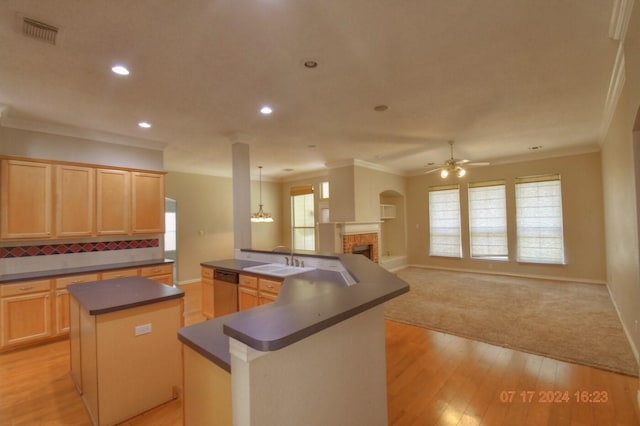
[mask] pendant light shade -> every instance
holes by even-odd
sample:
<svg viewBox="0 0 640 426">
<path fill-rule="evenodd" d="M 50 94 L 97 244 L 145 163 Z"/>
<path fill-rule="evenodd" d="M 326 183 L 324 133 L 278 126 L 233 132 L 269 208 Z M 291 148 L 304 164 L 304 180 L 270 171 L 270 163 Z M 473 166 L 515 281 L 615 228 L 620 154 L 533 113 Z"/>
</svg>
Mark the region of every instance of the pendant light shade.
<svg viewBox="0 0 640 426">
<path fill-rule="evenodd" d="M 262 183 L 261 174 L 262 166 L 258 166 L 260 174 L 259 175 L 259 192 L 260 196 L 259 207 L 259 211 L 251 215 L 251 222 L 273 222 L 273 219 L 270 214 L 263 212 L 262 195 Z"/>
</svg>

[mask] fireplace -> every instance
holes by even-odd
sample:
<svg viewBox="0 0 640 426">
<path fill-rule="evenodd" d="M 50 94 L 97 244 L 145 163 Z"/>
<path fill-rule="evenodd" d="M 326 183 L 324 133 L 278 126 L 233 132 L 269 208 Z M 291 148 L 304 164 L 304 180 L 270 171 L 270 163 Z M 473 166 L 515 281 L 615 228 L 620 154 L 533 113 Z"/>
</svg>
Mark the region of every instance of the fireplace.
<svg viewBox="0 0 640 426">
<path fill-rule="evenodd" d="M 354 253 L 366 255 L 369 259 L 376 263 L 379 263 L 378 246 L 378 232 L 373 233 L 349 234 L 343 236 L 343 253 Z M 368 255 L 364 254 L 368 252 Z"/>
<path fill-rule="evenodd" d="M 352 249 L 352 253 L 355 254 L 360 254 L 366 257 L 371 260 L 372 258 L 372 246 L 373 245 L 369 244 L 367 245 L 353 246 Z"/>
</svg>

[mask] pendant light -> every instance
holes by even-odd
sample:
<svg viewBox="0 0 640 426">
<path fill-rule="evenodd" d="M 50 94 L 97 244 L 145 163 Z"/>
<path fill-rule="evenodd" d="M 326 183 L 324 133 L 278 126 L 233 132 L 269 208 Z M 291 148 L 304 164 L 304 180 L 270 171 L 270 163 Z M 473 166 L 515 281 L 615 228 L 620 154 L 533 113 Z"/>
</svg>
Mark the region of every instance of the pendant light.
<svg viewBox="0 0 640 426">
<path fill-rule="evenodd" d="M 252 214 L 251 218 L 251 222 L 273 222 L 273 219 L 270 214 L 263 212 L 262 195 L 262 183 L 261 174 L 262 166 L 258 166 L 260 174 L 259 175 L 260 200 L 259 205 L 259 209 L 257 213 Z"/>
</svg>

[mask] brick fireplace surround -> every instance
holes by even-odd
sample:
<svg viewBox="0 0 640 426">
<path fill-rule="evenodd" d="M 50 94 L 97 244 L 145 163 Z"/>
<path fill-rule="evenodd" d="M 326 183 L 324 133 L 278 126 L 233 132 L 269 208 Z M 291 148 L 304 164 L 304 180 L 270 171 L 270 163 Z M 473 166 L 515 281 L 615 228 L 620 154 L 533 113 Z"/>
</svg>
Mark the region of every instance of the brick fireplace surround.
<svg viewBox="0 0 640 426">
<path fill-rule="evenodd" d="M 364 233 L 360 234 L 351 234 L 343 235 L 343 253 L 352 253 L 352 248 L 355 246 L 367 245 L 371 245 L 371 260 L 375 263 L 379 263 L 378 234 L 376 233 Z"/>
</svg>

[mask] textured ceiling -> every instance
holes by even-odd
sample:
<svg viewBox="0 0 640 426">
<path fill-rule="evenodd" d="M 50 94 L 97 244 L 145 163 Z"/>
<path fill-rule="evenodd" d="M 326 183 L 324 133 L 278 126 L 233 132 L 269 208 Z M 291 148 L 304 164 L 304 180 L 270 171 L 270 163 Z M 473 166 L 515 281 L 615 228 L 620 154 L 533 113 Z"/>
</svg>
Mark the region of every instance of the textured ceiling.
<svg viewBox="0 0 640 426">
<path fill-rule="evenodd" d="M 263 176 L 271 180 L 323 169 L 327 165 L 355 158 L 408 174 L 423 172 L 431 162 L 440 163 L 449 158 L 448 140 L 455 140 L 455 157 L 497 162 L 598 150 L 607 93 L 618 43 L 608 37 L 613 1 L 557 0 L 453 0 L 441 1 L 387 0 L 140 0 L 3 0 L 0 4 L 0 104 L 6 105 L 2 123 L 45 123 L 96 132 L 129 143 L 165 146 L 166 170 L 222 175 L 231 174 L 231 143 L 249 143 L 252 166 L 264 165 Z M 61 28 L 56 46 L 24 37 L 20 31 L 21 15 Z M 127 78 L 114 75 L 109 69 L 116 63 L 126 64 L 132 72 Z M 264 103 L 273 106 L 274 114 L 264 117 L 257 112 Z M 302 63 L 310 58 L 318 62 L 318 68 L 306 69 Z M 141 119 L 153 123 L 151 130 L 137 128 Z M 388 105 L 386 112 L 374 112 L 375 105 Z M 533 153 L 530 146 L 543 146 Z"/>
</svg>

